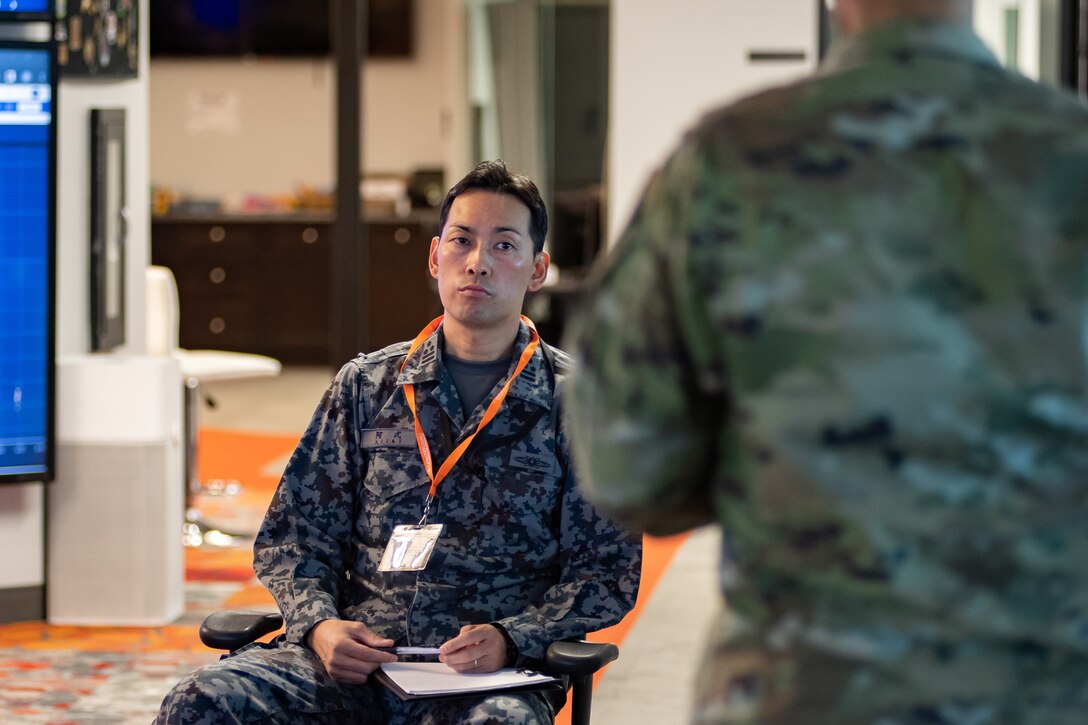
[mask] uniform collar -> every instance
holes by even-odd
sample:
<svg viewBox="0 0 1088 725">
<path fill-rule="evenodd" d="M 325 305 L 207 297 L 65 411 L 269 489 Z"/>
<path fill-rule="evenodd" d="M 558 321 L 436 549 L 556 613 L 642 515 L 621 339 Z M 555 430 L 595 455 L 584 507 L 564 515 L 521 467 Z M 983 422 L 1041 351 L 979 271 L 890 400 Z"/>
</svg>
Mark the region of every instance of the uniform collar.
<svg viewBox="0 0 1088 725">
<path fill-rule="evenodd" d="M 398 377 L 397 384 L 439 383 L 439 388 L 452 390 L 452 382 L 442 362 L 442 340 L 443 330 L 441 325 L 438 330 L 423 342 L 408 361 Z M 538 348 L 511 388 L 508 397 L 519 399 L 551 409 L 551 383 L 542 347 Z M 532 337 L 525 323 L 520 323 L 511 363 L 511 369 Z"/>
<path fill-rule="evenodd" d="M 880 24 L 852 36 L 837 38 L 820 67 L 820 73 L 838 72 L 884 59 L 904 59 L 912 56 L 945 57 L 971 63 L 1000 67 L 1000 62 L 968 25 L 931 19 L 907 19 Z"/>
</svg>

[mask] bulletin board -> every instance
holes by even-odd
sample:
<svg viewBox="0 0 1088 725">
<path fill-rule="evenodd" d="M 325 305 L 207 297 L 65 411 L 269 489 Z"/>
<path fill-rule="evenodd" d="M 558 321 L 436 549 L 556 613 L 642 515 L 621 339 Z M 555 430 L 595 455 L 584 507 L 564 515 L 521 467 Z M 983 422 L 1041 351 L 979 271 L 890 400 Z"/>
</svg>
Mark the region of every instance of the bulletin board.
<svg viewBox="0 0 1088 725">
<path fill-rule="evenodd" d="M 56 37 L 58 52 L 58 66 L 62 75 L 111 78 L 128 78 L 137 76 L 139 49 L 137 0 L 56 0 Z"/>
</svg>

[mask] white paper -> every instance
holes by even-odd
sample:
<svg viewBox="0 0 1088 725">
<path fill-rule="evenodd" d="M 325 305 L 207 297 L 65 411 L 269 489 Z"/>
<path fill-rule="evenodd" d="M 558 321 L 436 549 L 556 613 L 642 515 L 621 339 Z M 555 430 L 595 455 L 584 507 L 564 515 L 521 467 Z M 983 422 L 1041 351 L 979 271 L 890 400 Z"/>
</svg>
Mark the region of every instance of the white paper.
<svg viewBox="0 0 1088 725">
<path fill-rule="evenodd" d="M 241 95 L 235 90 L 216 91 L 192 90 L 186 96 L 186 106 L 185 131 L 190 136 L 215 136 L 236 137 L 241 134 Z"/>
<path fill-rule="evenodd" d="M 555 681 L 553 677 L 537 673 L 510 668 L 501 669 L 495 672 L 479 674 L 469 673 L 458 673 L 443 663 L 383 663 L 380 669 L 407 694 L 424 696 L 435 695 L 446 695 L 477 691 L 497 690 L 534 684 L 543 684 Z"/>
</svg>

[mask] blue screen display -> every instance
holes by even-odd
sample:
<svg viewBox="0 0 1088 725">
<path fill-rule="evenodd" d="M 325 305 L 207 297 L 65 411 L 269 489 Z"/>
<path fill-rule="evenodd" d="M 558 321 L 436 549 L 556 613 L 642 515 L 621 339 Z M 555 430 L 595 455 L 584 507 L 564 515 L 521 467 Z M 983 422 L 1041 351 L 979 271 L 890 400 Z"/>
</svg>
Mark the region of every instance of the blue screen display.
<svg viewBox="0 0 1088 725">
<path fill-rule="evenodd" d="M 49 462 L 52 362 L 50 358 L 52 321 L 51 286 L 52 245 L 51 240 L 51 139 L 52 107 L 51 58 L 48 49 L 0 48 L 0 479 L 18 477 L 23 480 L 48 472 Z"/>
<path fill-rule="evenodd" d="M 8 12 L 13 13 L 44 13 L 51 10 L 54 0 L 0 0 L 0 13 Z"/>
</svg>

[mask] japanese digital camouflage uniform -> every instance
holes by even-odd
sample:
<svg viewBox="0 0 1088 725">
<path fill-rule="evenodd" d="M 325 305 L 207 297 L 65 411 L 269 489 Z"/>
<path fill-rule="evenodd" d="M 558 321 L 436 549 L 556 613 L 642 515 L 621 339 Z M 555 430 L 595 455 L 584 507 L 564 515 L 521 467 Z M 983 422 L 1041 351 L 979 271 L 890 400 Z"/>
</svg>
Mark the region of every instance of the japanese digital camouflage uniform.
<svg viewBox="0 0 1088 725">
<path fill-rule="evenodd" d="M 288 465 L 255 544 L 255 569 L 286 617 L 285 639 L 270 648 L 257 646 L 197 672 L 174 689 L 184 700 L 172 706 L 195 722 L 209 709 L 240 707 L 246 721 L 288 710 L 314 718 L 322 711 L 363 710 L 362 722 L 385 722 L 374 702 L 380 700 L 390 722 L 550 722 L 553 711 L 538 693 L 406 704 L 376 686 L 339 685 L 327 677 L 317 657 L 301 644 L 313 625 L 329 617 L 356 620 L 399 645 L 437 646 L 455 636 L 463 625 L 496 622 L 503 626 L 519 650 L 519 666 L 541 660 L 550 641 L 575 637 L 617 623 L 636 601 L 642 545 L 587 503 L 577 488 L 558 402 L 571 361 L 563 352 L 540 345 L 513 384 L 501 409 L 438 488 L 429 521 L 447 526 L 426 569 L 418 572 L 378 572 L 379 564 L 395 525 L 418 523 L 430 484 L 417 446 L 403 385 L 414 383 L 418 415 L 437 466 L 482 419 L 487 400 L 466 421 L 454 384 L 441 363 L 441 327 L 402 365 L 409 346 L 406 342 L 355 359 L 339 371 Z M 529 341 L 529 329 L 521 325 L 511 368 Z"/>
<path fill-rule="evenodd" d="M 591 499 L 636 527 L 662 534 L 717 520 L 723 531 L 722 587 L 735 618 L 722 617 L 702 671 L 696 720 L 720 723 L 1054 725 L 1088 722 L 1088 204 L 1088 113 L 1080 101 L 1005 71 L 967 26 L 917 20 L 882 25 L 833 46 L 820 74 L 711 113 L 686 139 L 649 186 L 617 250 L 597 274 L 569 348 L 579 362 L 569 400 L 582 483 Z"/>
</svg>

